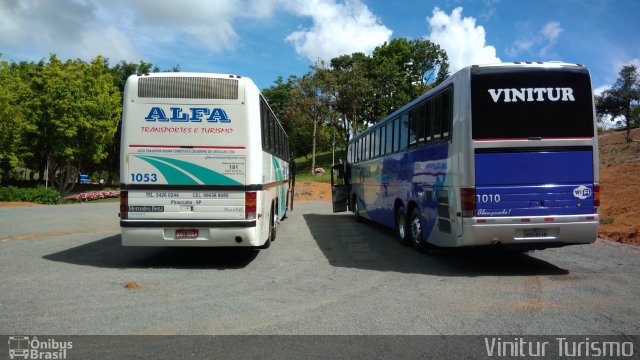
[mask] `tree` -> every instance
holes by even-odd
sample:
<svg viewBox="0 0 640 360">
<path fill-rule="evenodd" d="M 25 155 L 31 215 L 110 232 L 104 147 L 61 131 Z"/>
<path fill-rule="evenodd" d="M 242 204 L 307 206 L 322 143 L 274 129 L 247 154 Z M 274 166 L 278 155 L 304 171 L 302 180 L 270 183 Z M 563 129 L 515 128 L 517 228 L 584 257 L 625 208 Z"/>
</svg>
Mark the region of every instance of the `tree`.
<svg viewBox="0 0 640 360">
<path fill-rule="evenodd" d="M 55 55 L 51 55 L 47 63 L 40 62 L 31 75 L 31 88 L 36 96 L 28 104 L 27 114 L 34 125 L 28 136 L 34 140 L 32 149 L 37 158 L 43 158 L 48 167 L 48 175 L 54 187 L 64 194 L 68 193 L 75 185 L 79 172 L 94 169 L 107 155 L 107 145 L 113 138 L 121 112 L 121 101 L 119 89 L 114 85 L 113 79 L 102 57 L 98 56 L 89 64 L 79 60 L 69 60 L 63 63 Z"/>
<path fill-rule="evenodd" d="M 632 127 L 637 126 L 639 121 L 637 108 L 640 104 L 640 76 L 635 65 L 626 65 L 621 68 L 618 79 L 610 89 L 604 91 L 601 96 L 596 97 L 596 110 L 600 120 L 605 115 L 609 116 L 613 119 L 617 119 L 618 123 L 624 126 L 626 130 L 626 142 L 632 142 L 630 131 Z"/>
<path fill-rule="evenodd" d="M 317 72 L 310 72 L 295 80 L 295 85 L 290 94 L 289 101 L 283 112 L 283 118 L 287 122 L 293 125 L 290 137 L 297 152 L 305 155 L 311 153 L 311 173 L 315 168 L 315 155 L 318 148 L 323 148 L 326 144 L 328 140 L 328 133 L 325 128 L 330 111 L 327 97 L 320 88 L 321 84 Z"/>
<path fill-rule="evenodd" d="M 402 38 L 392 40 L 378 47 L 373 51 L 371 73 L 375 96 L 375 102 L 371 104 L 372 120 L 376 121 L 391 113 L 446 79 L 449 67 L 446 51 L 436 44 L 426 39 L 409 40 Z"/>
<path fill-rule="evenodd" d="M 24 106 L 24 100 L 32 97 L 26 82 L 24 82 L 20 75 L 20 68 L 5 61 L 0 61 L 0 150 L 0 183 L 5 184 L 9 181 L 11 171 L 21 163 L 29 154 L 29 150 L 26 145 L 25 134 L 31 129 L 31 125 L 25 115 Z"/>
<path fill-rule="evenodd" d="M 290 75 L 286 81 L 280 76 L 275 80 L 274 85 L 262 90 L 262 94 L 276 116 L 281 122 L 287 134 L 290 130 L 282 120 L 285 109 L 289 105 L 294 88 L 297 86 L 297 77 L 294 75 Z"/>
<path fill-rule="evenodd" d="M 351 136 L 372 122 L 371 113 L 371 104 L 374 98 L 374 87 L 372 83 L 371 68 L 371 58 L 362 53 L 355 53 L 351 55 L 345 55 L 332 59 L 328 68 L 322 63 L 317 64 L 314 69 L 322 91 L 329 102 L 330 114 L 329 120 L 338 131 L 338 137 L 344 149 Z"/>
</svg>

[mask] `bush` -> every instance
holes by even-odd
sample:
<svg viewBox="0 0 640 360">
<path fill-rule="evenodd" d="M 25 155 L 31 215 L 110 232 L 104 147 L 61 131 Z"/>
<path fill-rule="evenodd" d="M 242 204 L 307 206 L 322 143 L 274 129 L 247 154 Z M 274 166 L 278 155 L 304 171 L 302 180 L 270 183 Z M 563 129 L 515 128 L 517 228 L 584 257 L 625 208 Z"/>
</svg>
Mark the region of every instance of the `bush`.
<svg viewBox="0 0 640 360">
<path fill-rule="evenodd" d="M 0 201 L 21 201 L 45 204 L 59 204 L 63 202 L 60 194 L 57 190 L 40 186 L 35 188 L 19 188 L 12 186 L 0 187 Z"/>
</svg>

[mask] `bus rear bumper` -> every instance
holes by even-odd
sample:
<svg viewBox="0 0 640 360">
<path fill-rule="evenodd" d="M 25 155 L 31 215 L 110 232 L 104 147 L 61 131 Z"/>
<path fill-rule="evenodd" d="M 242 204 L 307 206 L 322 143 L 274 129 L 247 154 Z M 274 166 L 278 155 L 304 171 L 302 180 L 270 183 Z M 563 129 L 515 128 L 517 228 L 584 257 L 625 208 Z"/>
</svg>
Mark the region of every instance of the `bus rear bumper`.
<svg viewBox="0 0 640 360">
<path fill-rule="evenodd" d="M 135 222 L 128 222 L 121 225 L 121 230 L 122 246 L 129 246 L 170 247 L 257 247 L 265 245 L 265 239 L 259 239 L 257 228 L 254 221 L 252 227 L 230 227 L 228 226 L 218 227 L 184 224 L 184 226 L 135 226 Z M 186 237 L 178 235 L 181 232 L 187 232 L 192 235 Z"/>
<path fill-rule="evenodd" d="M 595 242 L 598 235 L 599 216 L 595 215 L 592 220 L 579 220 L 570 217 L 563 219 L 556 218 L 554 222 L 545 222 L 544 217 L 532 217 L 525 223 L 519 218 L 507 218 L 493 219 L 496 223 L 477 223 L 480 218 L 466 219 L 463 223 L 463 234 L 457 238 L 457 246 L 486 246 L 513 245 L 522 246 L 527 244 L 542 248 L 547 244 L 552 247 L 575 244 L 586 244 Z"/>
</svg>

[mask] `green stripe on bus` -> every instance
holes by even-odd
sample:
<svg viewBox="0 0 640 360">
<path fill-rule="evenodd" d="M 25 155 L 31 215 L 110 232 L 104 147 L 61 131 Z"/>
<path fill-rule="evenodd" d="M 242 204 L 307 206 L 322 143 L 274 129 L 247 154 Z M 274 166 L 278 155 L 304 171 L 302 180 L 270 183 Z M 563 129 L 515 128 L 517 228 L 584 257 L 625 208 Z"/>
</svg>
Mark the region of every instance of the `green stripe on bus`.
<svg viewBox="0 0 640 360">
<path fill-rule="evenodd" d="M 232 185 L 242 185 L 241 183 L 219 173 L 199 165 L 192 163 L 176 159 L 156 156 L 141 156 L 139 158 L 160 160 L 168 163 L 192 175 L 205 184 Z"/>
<path fill-rule="evenodd" d="M 156 168 L 162 175 L 166 180 L 168 184 L 184 184 L 186 185 L 197 184 L 197 182 L 186 174 L 175 168 L 162 162 L 157 160 L 152 157 L 146 156 L 138 156 L 137 157 L 145 161 Z"/>
</svg>

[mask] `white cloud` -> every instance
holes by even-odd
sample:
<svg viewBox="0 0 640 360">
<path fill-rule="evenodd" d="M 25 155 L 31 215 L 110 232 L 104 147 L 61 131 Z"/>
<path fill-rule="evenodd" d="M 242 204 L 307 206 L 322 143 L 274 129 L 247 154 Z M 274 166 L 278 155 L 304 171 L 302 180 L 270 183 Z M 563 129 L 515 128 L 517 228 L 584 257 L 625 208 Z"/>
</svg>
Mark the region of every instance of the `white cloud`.
<svg viewBox="0 0 640 360">
<path fill-rule="evenodd" d="M 78 53 L 81 58 L 89 59 L 94 57 L 99 54 L 109 59 L 117 61 L 121 60 L 136 61 L 142 58 L 126 34 L 119 30 L 113 27 L 109 27 L 100 31 L 92 31 L 84 33 L 78 47 Z"/>
<path fill-rule="evenodd" d="M 426 37 L 436 43 L 446 50 L 450 63 L 451 71 L 454 72 L 466 66 L 473 64 L 499 63 L 500 59 L 496 55 L 496 51 L 495 47 L 486 45 L 485 32 L 483 26 L 476 26 L 476 20 L 471 17 L 462 18 L 461 14 L 463 9 L 460 7 L 455 8 L 449 16 L 437 7 L 433 11 L 433 16 L 427 19 L 431 29 L 431 33 Z"/>
<path fill-rule="evenodd" d="M 556 21 L 551 21 L 546 24 L 545 25 L 541 31 L 542 34 L 547 40 L 552 41 L 556 40 L 564 29 L 560 28 L 560 23 Z"/>
<path fill-rule="evenodd" d="M 214 4 L 208 1 L 200 0 L 182 0 L 178 1 L 168 0 L 135 0 L 131 2 L 135 9 L 139 23 L 137 24 L 143 26 L 142 31 L 154 38 L 159 37 L 166 37 L 166 32 L 174 35 L 167 40 L 175 42 L 186 39 L 194 39 L 207 49 L 213 52 L 221 52 L 227 50 L 234 50 L 239 37 L 234 28 L 233 22 L 238 15 L 238 8 L 245 5 L 233 0 L 216 0 Z"/>
<path fill-rule="evenodd" d="M 237 32 L 237 22 L 272 18 L 279 11 L 311 20 L 311 26 L 292 32 L 283 40 L 293 45 L 297 53 L 315 62 L 318 58 L 328 60 L 339 55 L 360 52 L 370 53 L 375 47 L 390 39 L 391 33 L 361 0 L 217 0 L 213 2 L 206 0 L 32 0 L 0 0 L 0 49 L 15 54 L 36 53 L 38 58 L 55 52 L 61 57 L 82 57 L 86 59 L 102 54 L 116 62 L 120 60 L 137 61 L 143 56 L 166 57 L 167 53 L 161 49 L 180 47 L 199 47 L 211 53 L 221 53 L 234 50 L 242 40 Z"/>
<path fill-rule="evenodd" d="M 99 19 L 100 8 L 91 1 L 63 0 L 9 0 L 0 2 L 0 48 L 19 53 L 36 53 L 39 58 L 45 57 L 50 53 L 55 53 L 61 58 L 72 58 L 81 57 L 89 60 L 100 54 L 116 60 L 125 59 L 129 60 L 140 59 L 140 55 L 135 49 L 128 36 L 120 30 Z"/>
<path fill-rule="evenodd" d="M 555 45 L 561 34 L 564 30 L 558 21 L 548 21 L 539 32 L 533 35 L 528 35 L 515 41 L 511 47 L 506 51 L 509 56 L 514 58 L 524 54 L 535 55 L 543 58 L 547 57 L 548 53 Z M 529 44 L 525 48 L 521 44 Z"/>
<path fill-rule="evenodd" d="M 286 37 L 286 41 L 291 42 L 294 46 L 298 54 L 305 56 L 313 62 L 319 59 L 328 60 L 339 55 L 359 52 L 370 53 L 377 47 L 390 39 L 392 31 L 380 23 L 379 19 L 359 0 L 347 0 L 343 3 L 338 3 L 333 0 L 312 0 L 300 1 L 292 0 L 287 2 L 287 7 L 297 15 L 310 17 L 312 21 L 312 27 L 308 29 L 301 29 L 290 34 Z"/>
</svg>

